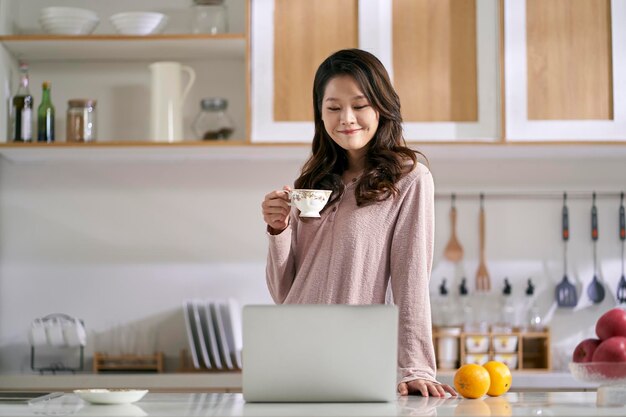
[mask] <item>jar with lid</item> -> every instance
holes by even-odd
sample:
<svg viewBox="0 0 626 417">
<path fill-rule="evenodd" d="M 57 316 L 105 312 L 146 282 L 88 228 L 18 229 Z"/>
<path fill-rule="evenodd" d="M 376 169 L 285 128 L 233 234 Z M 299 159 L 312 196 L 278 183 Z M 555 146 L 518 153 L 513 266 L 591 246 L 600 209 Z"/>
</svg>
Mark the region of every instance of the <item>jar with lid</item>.
<svg viewBox="0 0 626 417">
<path fill-rule="evenodd" d="M 223 0 L 194 0 L 191 12 L 191 29 L 193 34 L 215 34 L 228 32 L 228 23 L 227 8 Z"/>
<path fill-rule="evenodd" d="M 193 130 L 198 139 L 207 140 L 222 140 L 229 139 L 234 131 L 234 125 L 231 118 L 226 111 L 229 102 L 224 98 L 215 97 L 213 98 L 205 98 L 200 101 L 201 110 L 195 119 L 192 125 Z"/>
<path fill-rule="evenodd" d="M 67 129 L 66 138 L 67 142 L 91 142 L 96 140 L 96 100 L 90 99 L 71 99 L 68 101 L 67 120 Z"/>
</svg>

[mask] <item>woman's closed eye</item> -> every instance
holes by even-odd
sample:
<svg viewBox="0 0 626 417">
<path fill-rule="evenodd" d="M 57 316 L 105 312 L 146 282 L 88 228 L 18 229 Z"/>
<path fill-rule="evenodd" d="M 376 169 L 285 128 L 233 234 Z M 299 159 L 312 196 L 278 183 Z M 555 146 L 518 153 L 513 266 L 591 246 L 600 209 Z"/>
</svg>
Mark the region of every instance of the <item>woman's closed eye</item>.
<svg viewBox="0 0 626 417">
<path fill-rule="evenodd" d="M 369 103 L 368 105 L 364 105 L 354 106 L 353 109 L 356 110 L 361 110 L 365 108 L 369 107 Z M 330 111 L 339 111 L 342 109 L 338 107 L 328 107 L 327 110 Z"/>
</svg>

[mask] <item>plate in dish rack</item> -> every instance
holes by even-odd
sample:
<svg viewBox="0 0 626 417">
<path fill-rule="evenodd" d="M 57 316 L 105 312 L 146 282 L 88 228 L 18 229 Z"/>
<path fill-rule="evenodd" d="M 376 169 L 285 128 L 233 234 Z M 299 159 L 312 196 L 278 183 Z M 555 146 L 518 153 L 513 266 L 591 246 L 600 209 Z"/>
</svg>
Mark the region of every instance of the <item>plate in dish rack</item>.
<svg viewBox="0 0 626 417">
<path fill-rule="evenodd" d="M 94 404 L 123 404 L 132 403 L 138 401 L 145 396 L 148 390 L 122 389 L 79 389 L 74 391 L 80 398 Z"/>
</svg>

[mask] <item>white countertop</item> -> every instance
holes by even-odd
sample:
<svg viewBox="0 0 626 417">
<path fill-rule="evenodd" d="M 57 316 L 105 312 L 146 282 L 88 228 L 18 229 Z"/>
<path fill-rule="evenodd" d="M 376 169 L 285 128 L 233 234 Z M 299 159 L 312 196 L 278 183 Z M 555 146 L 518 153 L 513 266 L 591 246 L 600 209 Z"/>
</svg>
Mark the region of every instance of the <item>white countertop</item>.
<svg viewBox="0 0 626 417">
<path fill-rule="evenodd" d="M 89 373 L 75 374 L 42 375 L 34 374 L 6 374 L 0 375 L 0 390 L 50 390 L 69 391 L 80 388 L 142 388 L 164 392 L 169 391 L 240 392 L 242 381 L 240 372 L 224 372 L 222 373 L 175 373 L 153 374 L 97 374 Z M 519 371 L 513 373 L 513 380 L 512 391 L 524 391 L 535 390 L 544 391 L 567 390 L 594 390 L 598 384 L 580 382 L 574 379 L 569 372 L 527 372 Z M 454 372 L 439 372 L 438 381 L 452 385 Z"/>
<path fill-rule="evenodd" d="M 474 400 L 455 398 L 446 398 L 400 397 L 396 402 L 388 403 L 293 403 L 279 404 L 245 403 L 241 394 L 179 393 L 149 393 L 141 400 L 133 404 L 117 405 L 92 405 L 84 402 L 74 394 L 69 394 L 44 402 L 27 405 L 0 405 L 0 416 L 10 416 L 14 417 L 42 415 L 107 416 L 283 416 L 405 416 L 413 415 L 426 416 L 446 416 L 461 415 L 484 416 L 516 415 L 559 416 L 626 416 L 626 407 L 596 407 L 596 392 L 529 392 L 527 393 L 510 393 L 494 398 L 486 397 Z"/>
</svg>

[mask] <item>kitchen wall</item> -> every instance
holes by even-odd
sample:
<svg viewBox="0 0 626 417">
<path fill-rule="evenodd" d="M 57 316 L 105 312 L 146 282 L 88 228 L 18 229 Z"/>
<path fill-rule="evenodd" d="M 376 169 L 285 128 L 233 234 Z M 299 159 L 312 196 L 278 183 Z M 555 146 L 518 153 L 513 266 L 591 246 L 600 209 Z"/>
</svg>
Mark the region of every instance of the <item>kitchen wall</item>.
<svg viewBox="0 0 626 417">
<path fill-rule="evenodd" d="M 120 347 L 120 332 L 158 330 L 154 344 L 168 356 L 167 369 L 176 370 L 179 351 L 187 346 L 181 304 L 187 298 L 235 298 L 242 304 L 272 302 L 265 287 L 264 266 L 267 245 L 259 206 L 266 192 L 292 182 L 309 150 L 305 146 L 285 158 L 161 158 L 157 160 L 68 160 L 14 161 L 0 158 L 0 372 L 29 372 L 29 347 L 25 333 L 34 318 L 58 311 L 83 318 L 89 333 L 87 356 L 97 349 L 114 350 Z M 624 147 L 598 147 L 593 158 L 590 147 L 495 147 L 483 146 L 447 147 L 442 145 L 426 147 L 438 192 L 445 195 L 436 202 L 437 227 L 432 289 L 445 277 L 457 283 L 462 274 L 472 279 L 477 265 L 478 199 L 458 200 L 458 234 L 466 254 L 462 264 L 454 266 L 441 258 L 449 236 L 449 192 L 487 192 L 487 260 L 494 288 L 500 289 L 504 275 L 512 281 L 515 299 L 522 300 L 525 281 L 530 276 L 536 282 L 541 309 L 551 325 L 555 368 L 563 368 L 576 341 L 593 333 L 593 321 L 614 302 L 611 295 L 599 306 L 583 306 L 575 311 L 554 309 L 553 300 L 554 287 L 562 277 L 562 244 L 559 239 L 561 200 L 489 200 L 490 192 L 558 191 L 618 191 L 626 188 L 626 153 Z M 571 222 L 570 277 L 584 286 L 592 277 L 592 248 L 589 237 L 590 199 L 569 201 Z M 620 248 L 617 236 L 617 199 L 598 200 L 600 228 L 599 246 L 600 276 L 613 293 L 620 275 Z M 264 148 L 258 151 L 266 155 L 275 150 Z"/>
</svg>

